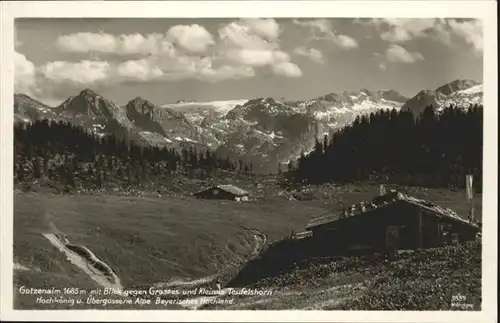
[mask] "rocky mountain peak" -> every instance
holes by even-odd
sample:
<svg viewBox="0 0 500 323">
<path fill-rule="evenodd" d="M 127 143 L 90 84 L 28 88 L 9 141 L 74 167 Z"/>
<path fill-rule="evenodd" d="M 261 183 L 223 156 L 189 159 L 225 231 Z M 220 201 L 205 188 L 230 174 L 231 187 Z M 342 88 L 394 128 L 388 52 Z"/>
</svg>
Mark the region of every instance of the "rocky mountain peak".
<svg viewBox="0 0 500 323">
<path fill-rule="evenodd" d="M 184 137 L 187 135 L 192 136 L 196 132 L 193 126 L 182 113 L 168 108 L 160 107 L 143 98 L 138 96 L 133 99 L 126 104 L 125 109 L 127 117 L 138 126 L 146 131 L 158 133 L 165 135 L 169 133 L 182 133 Z"/>
<path fill-rule="evenodd" d="M 331 93 L 327 94 L 317 98 L 318 100 L 322 100 L 330 102 L 337 102 L 339 98 L 339 95 L 335 93 Z"/>
<path fill-rule="evenodd" d="M 422 90 L 416 94 L 414 98 L 419 98 L 427 96 L 435 96 L 435 91 L 431 90 Z"/>
<path fill-rule="evenodd" d="M 79 93 L 79 96 L 90 97 L 95 97 L 99 96 L 98 94 L 91 89 L 89 88 L 87 88 L 83 90 Z"/>
<path fill-rule="evenodd" d="M 471 104 L 478 104 L 482 103 L 482 89 L 474 89 L 478 91 L 468 91 L 476 86 L 480 88 L 480 83 L 469 80 L 456 80 L 439 87 L 435 90 L 422 90 L 419 92 L 412 98 L 406 101 L 402 108 L 403 110 L 410 111 L 416 116 L 420 115 L 427 105 L 432 105 L 439 111 L 446 107 L 452 105 L 456 106 L 467 107 Z"/>
<path fill-rule="evenodd" d="M 274 104 L 277 102 L 271 97 L 259 97 L 261 98 L 252 99 L 248 101 L 241 106 L 245 107 L 248 106 L 252 106 L 262 104 Z"/>
<path fill-rule="evenodd" d="M 441 86 L 436 89 L 435 91 L 441 93 L 445 95 L 449 95 L 453 93 L 458 91 L 465 90 L 471 87 L 479 84 L 478 82 L 471 80 L 458 79 L 451 82 Z"/>
<path fill-rule="evenodd" d="M 366 89 L 361 89 L 360 88 L 359 93 L 363 93 L 367 95 L 367 96 L 371 96 L 375 93 L 372 93 L 370 90 Z"/>
<path fill-rule="evenodd" d="M 78 95 L 70 97 L 59 106 L 58 105 L 57 110 L 61 112 L 66 113 L 89 116 L 90 117 L 111 117 L 115 115 L 118 111 L 118 109 L 112 102 L 107 100 L 92 90 L 88 88 L 80 92 Z"/>
<path fill-rule="evenodd" d="M 386 90 L 384 91 L 378 91 L 377 94 L 382 98 L 386 100 L 404 103 L 405 102 L 409 99 L 398 92 L 393 90 Z"/>
<path fill-rule="evenodd" d="M 178 100 L 174 103 L 179 104 L 190 103 L 194 103 L 197 101 L 193 100 Z"/>
<path fill-rule="evenodd" d="M 149 101 L 139 96 L 137 96 L 126 104 L 126 107 L 136 109 L 137 111 L 142 110 L 145 108 L 152 109 L 156 108 L 155 107 L 155 105 Z M 159 109 L 159 107 L 156 107 L 157 108 Z"/>
<path fill-rule="evenodd" d="M 137 102 L 142 102 L 147 101 L 140 96 L 137 96 L 130 101 L 131 102 L 135 102 L 139 103 Z"/>
</svg>

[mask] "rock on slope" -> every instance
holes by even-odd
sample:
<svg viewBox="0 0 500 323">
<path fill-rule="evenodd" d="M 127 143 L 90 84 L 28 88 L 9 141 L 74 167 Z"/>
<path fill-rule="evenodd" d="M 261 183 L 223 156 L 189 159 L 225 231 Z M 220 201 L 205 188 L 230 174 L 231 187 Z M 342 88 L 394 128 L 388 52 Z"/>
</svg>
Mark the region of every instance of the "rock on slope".
<svg viewBox="0 0 500 323">
<path fill-rule="evenodd" d="M 139 129 L 138 134 L 143 140 L 152 144 L 162 145 L 175 144 L 181 145 L 182 143 L 193 144 L 198 143 L 200 137 L 197 130 L 184 114 L 168 108 L 163 108 L 155 105 L 150 102 L 139 97 L 128 102 L 123 108 L 126 112 L 127 118 Z"/>
<path fill-rule="evenodd" d="M 293 156 L 298 156 L 303 150 L 307 150 L 314 143 L 317 136 L 329 131 L 329 126 L 309 115 L 301 113 L 294 107 L 270 98 L 259 98 L 247 102 L 230 110 L 224 118 L 206 118 L 202 123 L 204 128 L 211 132 L 217 142 L 218 146 L 216 151 L 220 154 L 229 156 L 234 159 L 241 159 L 254 163 L 257 170 L 259 166 L 267 167 L 266 171 L 275 170 L 278 162 L 289 159 Z"/>
</svg>

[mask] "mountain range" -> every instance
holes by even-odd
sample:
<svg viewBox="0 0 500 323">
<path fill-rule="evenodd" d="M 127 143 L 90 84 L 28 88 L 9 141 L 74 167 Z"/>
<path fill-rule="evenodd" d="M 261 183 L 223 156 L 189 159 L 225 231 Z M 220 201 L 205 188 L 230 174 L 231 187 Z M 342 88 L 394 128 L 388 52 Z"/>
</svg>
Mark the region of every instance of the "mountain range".
<svg viewBox="0 0 500 323">
<path fill-rule="evenodd" d="M 314 146 L 316 140 L 332 133 L 354 121 L 356 117 L 385 109 L 392 109 L 410 111 L 417 117 L 427 105 L 431 104 L 439 111 L 450 105 L 460 106 L 465 108 L 472 104 L 482 104 L 483 98 L 482 84 L 468 80 L 456 80 L 432 90 L 422 90 L 410 99 L 394 91 L 371 91 L 364 89 L 357 91 L 327 94 L 308 101 L 293 101 L 276 100 L 270 97 L 245 100 L 217 101 L 208 102 L 178 101 L 174 104 L 156 105 L 140 97 L 136 97 L 123 106 L 118 106 L 90 89 L 85 89 L 78 94 L 70 97 L 57 107 L 50 107 L 24 94 L 14 94 L 14 122 L 28 122 L 41 119 L 64 120 L 80 125 L 100 136 L 113 134 L 120 138 L 131 139 L 146 145 L 156 145 L 171 148 L 194 147 L 198 149 L 209 149 L 221 155 L 253 163 L 255 171 L 276 171 L 278 163 L 284 163 L 296 158 L 303 152 L 307 154 Z"/>
</svg>

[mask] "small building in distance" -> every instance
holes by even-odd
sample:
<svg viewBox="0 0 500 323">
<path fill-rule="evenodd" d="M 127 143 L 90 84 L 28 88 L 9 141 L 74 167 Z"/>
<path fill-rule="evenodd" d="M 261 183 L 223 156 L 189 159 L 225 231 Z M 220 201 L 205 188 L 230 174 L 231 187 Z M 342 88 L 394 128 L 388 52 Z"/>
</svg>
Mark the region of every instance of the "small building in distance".
<svg viewBox="0 0 500 323">
<path fill-rule="evenodd" d="M 371 251 L 404 250 L 439 247 L 443 245 L 461 242 L 475 239 L 480 230 L 477 224 L 464 219 L 450 209 L 439 206 L 431 202 L 413 197 L 396 191 L 391 191 L 386 194 L 375 197 L 372 201 L 362 202 L 347 209 L 343 213 L 335 215 L 328 215 L 312 219 L 305 229 L 313 233 L 311 240 L 312 245 L 328 249 L 327 253 L 338 251 L 361 250 Z"/>
<path fill-rule="evenodd" d="M 213 199 L 220 199 L 240 201 L 247 201 L 249 198 L 249 192 L 242 189 L 233 185 L 215 185 L 208 188 L 193 194 L 198 198 Z"/>
</svg>

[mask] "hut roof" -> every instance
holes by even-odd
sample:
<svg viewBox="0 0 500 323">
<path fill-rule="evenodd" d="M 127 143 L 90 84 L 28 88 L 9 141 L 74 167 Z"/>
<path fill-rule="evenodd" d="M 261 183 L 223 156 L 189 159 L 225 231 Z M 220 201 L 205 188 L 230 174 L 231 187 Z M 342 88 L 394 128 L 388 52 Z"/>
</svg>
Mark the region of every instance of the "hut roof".
<svg viewBox="0 0 500 323">
<path fill-rule="evenodd" d="M 390 205 L 398 201 L 401 201 L 412 204 L 429 211 L 433 214 L 438 216 L 442 216 L 471 225 L 476 226 L 476 224 L 462 218 L 455 212 L 451 209 L 436 205 L 435 203 L 422 199 L 416 198 L 403 193 L 393 190 L 386 194 L 375 197 L 371 202 L 361 202 L 347 209 L 347 214 L 324 214 L 311 220 L 306 227 L 307 230 L 353 216 L 356 216 L 370 212 L 376 209 Z"/>
<path fill-rule="evenodd" d="M 228 192 L 237 196 L 242 196 L 249 195 L 249 192 L 246 191 L 240 188 L 230 184 L 225 185 L 219 184 L 203 190 L 197 193 L 198 194 L 207 190 L 211 188 L 215 188 Z"/>
<path fill-rule="evenodd" d="M 216 187 L 220 189 L 231 193 L 236 195 L 241 196 L 248 195 L 249 193 L 249 192 L 233 185 L 229 184 L 227 185 L 217 185 Z"/>
</svg>

